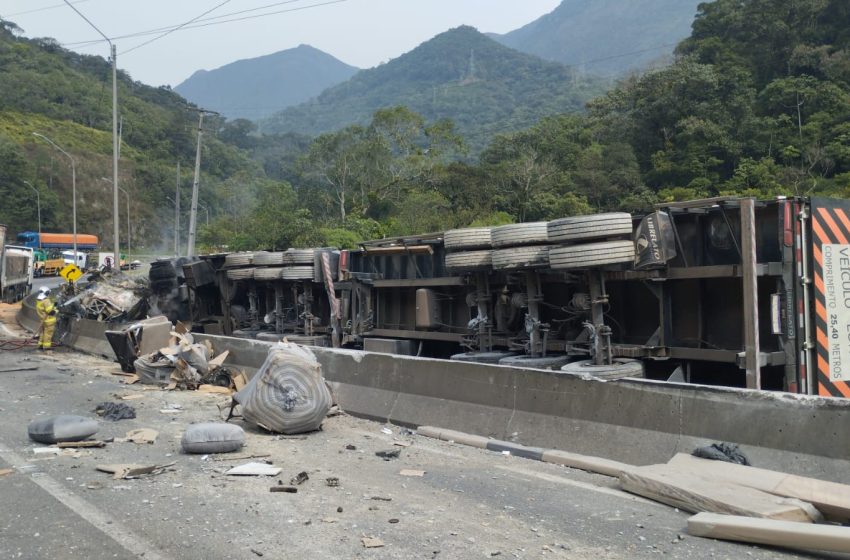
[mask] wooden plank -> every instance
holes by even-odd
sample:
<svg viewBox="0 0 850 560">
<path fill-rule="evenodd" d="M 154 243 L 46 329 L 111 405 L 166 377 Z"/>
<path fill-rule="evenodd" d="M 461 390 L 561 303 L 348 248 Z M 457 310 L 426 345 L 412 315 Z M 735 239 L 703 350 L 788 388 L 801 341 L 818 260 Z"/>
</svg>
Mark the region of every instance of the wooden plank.
<svg viewBox="0 0 850 560">
<path fill-rule="evenodd" d="M 707 478 L 720 480 L 755 489 L 775 495 L 799 499 L 812 504 L 830 519 L 841 520 L 850 520 L 850 485 L 831 482 L 786 473 L 719 461 L 703 459 L 686 454 L 677 454 L 667 463 L 681 469 L 696 473 Z"/>
<path fill-rule="evenodd" d="M 710 513 L 700 513 L 688 519 L 688 533 L 694 536 L 793 548 L 850 553 L 850 528 L 832 525 L 808 524 L 777 520 L 725 515 Z"/>
<path fill-rule="evenodd" d="M 692 513 L 707 512 L 720 513 L 803 522 L 811 522 L 818 517 L 818 512 L 813 507 L 800 501 L 775 496 L 758 490 L 721 481 L 711 480 L 684 471 L 678 467 L 667 465 L 654 465 L 625 470 L 620 477 L 621 487 L 627 491 Z"/>
</svg>

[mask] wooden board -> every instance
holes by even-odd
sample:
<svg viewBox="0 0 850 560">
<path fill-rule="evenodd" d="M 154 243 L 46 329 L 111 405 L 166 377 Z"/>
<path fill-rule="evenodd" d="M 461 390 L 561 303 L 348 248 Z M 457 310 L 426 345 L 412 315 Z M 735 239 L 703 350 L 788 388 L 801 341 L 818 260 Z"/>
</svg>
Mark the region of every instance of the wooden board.
<svg viewBox="0 0 850 560">
<path fill-rule="evenodd" d="M 707 513 L 700 513 L 688 519 L 688 533 L 694 536 L 793 548 L 850 553 L 850 528 L 832 525 L 806 524 L 784 521 Z"/>
<path fill-rule="evenodd" d="M 617 478 L 626 470 L 636 468 L 631 465 L 603 458 L 572 453 L 556 450 L 545 450 L 542 456 L 543 462 L 558 464 L 586 471 L 605 475 Z"/>
<path fill-rule="evenodd" d="M 812 504 L 829 518 L 839 520 L 850 520 L 850 486 L 796 475 L 719 461 L 708 460 L 685 454 L 676 454 L 668 464 L 683 470 L 695 473 L 707 478 L 729 482 L 755 489 L 775 495 L 799 499 Z"/>
<path fill-rule="evenodd" d="M 669 465 L 654 465 L 625 470 L 620 477 L 620 483 L 623 489 L 629 492 L 694 513 L 705 512 L 722 513 L 803 522 L 809 522 L 819 517 L 817 512 L 811 505 L 795 500 L 777 497 L 761 491 L 721 481 L 711 480 L 686 472 L 682 469 Z"/>
</svg>

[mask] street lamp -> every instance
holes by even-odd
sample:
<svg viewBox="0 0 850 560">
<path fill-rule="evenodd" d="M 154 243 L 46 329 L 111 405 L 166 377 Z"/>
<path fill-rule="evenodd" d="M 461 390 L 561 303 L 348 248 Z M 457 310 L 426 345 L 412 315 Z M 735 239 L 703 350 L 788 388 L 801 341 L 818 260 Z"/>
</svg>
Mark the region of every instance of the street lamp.
<svg viewBox="0 0 850 560">
<path fill-rule="evenodd" d="M 131 240 L 130 236 L 131 232 L 130 215 L 130 200 L 129 193 L 123 188 L 119 186 L 118 189 L 125 194 L 126 198 L 127 206 L 127 258 L 129 262 L 129 258 L 131 249 Z M 113 184 L 112 180 L 106 177 L 102 177 L 100 180 Z M 120 268 L 120 252 L 116 258 Z"/>
<path fill-rule="evenodd" d="M 179 211 L 180 207 L 179 203 L 179 199 L 175 200 L 175 199 L 168 196 L 164 197 L 175 205 L 175 229 L 174 233 L 175 241 L 175 256 L 179 258 L 179 246 L 180 228 Z"/>
<path fill-rule="evenodd" d="M 72 210 L 73 232 L 73 242 L 74 264 L 76 265 L 78 261 L 77 240 L 77 225 L 76 202 L 76 184 L 75 161 L 73 157 L 67 152 L 50 139 L 42 134 L 33 131 L 33 135 L 45 141 L 69 158 L 72 169 Z"/>
<path fill-rule="evenodd" d="M 34 191 L 37 197 L 37 207 L 38 223 L 39 245 L 39 249 L 43 248 L 42 247 L 42 241 L 41 236 L 42 232 L 41 227 L 41 222 L 40 199 L 40 194 L 38 190 L 28 181 L 24 180 L 23 183 L 25 184 Z"/>
</svg>

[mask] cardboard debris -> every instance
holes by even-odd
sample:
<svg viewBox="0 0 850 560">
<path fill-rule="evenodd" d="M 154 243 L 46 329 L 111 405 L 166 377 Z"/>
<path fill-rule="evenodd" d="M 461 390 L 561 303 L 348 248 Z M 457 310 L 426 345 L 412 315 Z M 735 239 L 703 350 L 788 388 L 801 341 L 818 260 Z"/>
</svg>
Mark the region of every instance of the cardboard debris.
<svg viewBox="0 0 850 560">
<path fill-rule="evenodd" d="M 242 370 L 237 374 L 231 374 L 231 378 L 235 389 L 237 392 L 241 390 L 248 383 L 248 379 L 246 375 Z"/>
<path fill-rule="evenodd" d="M 208 363 L 210 371 L 222 366 L 229 354 L 229 350 L 227 350 L 215 357 L 209 360 Z"/>
<path fill-rule="evenodd" d="M 265 458 L 270 457 L 270 454 L 251 454 L 247 455 L 242 455 L 234 456 L 226 455 L 211 457 L 212 461 L 236 461 L 252 459 L 261 458 Z"/>
<path fill-rule="evenodd" d="M 232 394 L 231 388 L 205 384 L 198 387 L 198 392 L 206 393 L 211 394 L 221 394 L 228 395 Z"/>
<path fill-rule="evenodd" d="M 132 430 L 127 432 L 124 438 L 116 438 L 115 441 L 121 443 L 127 442 L 139 444 L 154 444 L 158 436 L 158 432 L 156 430 L 145 428 Z"/>
<path fill-rule="evenodd" d="M 132 395 L 127 395 L 120 397 L 123 400 L 135 400 L 144 398 L 144 395 L 140 394 L 130 394 Z"/>
<path fill-rule="evenodd" d="M 282 468 L 264 463 L 252 462 L 253 463 L 248 463 L 232 468 L 225 473 L 226 475 L 237 476 L 277 476 L 282 470 Z"/>
<path fill-rule="evenodd" d="M 177 463 L 175 462 L 163 465 L 149 465 L 127 464 L 114 464 L 100 465 L 96 466 L 96 470 L 107 473 L 113 474 L 113 480 L 136 478 L 145 474 L 159 474 L 167 468 Z"/>
<path fill-rule="evenodd" d="M 4 469 L 0 469 L 0 477 L 6 476 L 15 472 L 14 469 L 6 468 Z"/>
<path fill-rule="evenodd" d="M 399 475 L 403 476 L 412 477 L 424 477 L 427 471 L 421 470 L 404 469 L 399 472 Z"/>
<path fill-rule="evenodd" d="M 365 536 L 361 538 L 362 545 L 366 548 L 377 548 L 384 547 L 385 543 L 379 538 Z"/>
</svg>

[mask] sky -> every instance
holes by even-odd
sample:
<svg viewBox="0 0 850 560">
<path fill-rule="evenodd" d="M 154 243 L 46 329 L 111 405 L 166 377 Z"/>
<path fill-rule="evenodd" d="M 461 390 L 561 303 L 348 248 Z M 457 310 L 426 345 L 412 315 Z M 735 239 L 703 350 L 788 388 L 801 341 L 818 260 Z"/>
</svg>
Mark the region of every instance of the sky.
<svg viewBox="0 0 850 560">
<path fill-rule="evenodd" d="M 504 33 L 522 26 L 553 10 L 561 0 L 148 0 L 71 0 L 74 6 L 116 44 L 118 66 L 137 80 L 153 86 L 177 85 L 199 69 L 211 70 L 237 60 L 269 54 L 307 43 L 330 54 L 346 63 L 362 68 L 373 67 L 407 52 L 441 32 L 460 25 L 471 25 L 484 32 Z M 60 0 L 0 0 L 0 18 L 12 21 L 22 28 L 26 37 L 52 37 L 71 50 L 107 57 L 110 50 L 105 42 L 89 45 L 74 44 L 102 38 L 83 18 Z M 164 30 L 152 35 L 120 38 L 124 35 L 178 26 L 196 18 L 195 22 L 133 50 L 137 46 L 162 34 Z M 248 17 L 240 21 L 221 22 Z M 191 25 L 205 25 L 190 29 Z"/>
</svg>

